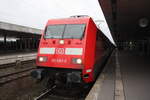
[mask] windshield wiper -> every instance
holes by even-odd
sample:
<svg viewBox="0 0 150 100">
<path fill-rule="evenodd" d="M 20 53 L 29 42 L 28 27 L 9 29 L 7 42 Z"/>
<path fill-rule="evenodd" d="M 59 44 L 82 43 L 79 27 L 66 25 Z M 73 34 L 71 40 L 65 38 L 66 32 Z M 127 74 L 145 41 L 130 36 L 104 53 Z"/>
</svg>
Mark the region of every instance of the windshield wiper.
<svg viewBox="0 0 150 100">
<path fill-rule="evenodd" d="M 64 39 L 64 35 L 66 27 L 66 25 L 65 23 L 64 29 L 62 35 L 62 39 Z"/>
</svg>

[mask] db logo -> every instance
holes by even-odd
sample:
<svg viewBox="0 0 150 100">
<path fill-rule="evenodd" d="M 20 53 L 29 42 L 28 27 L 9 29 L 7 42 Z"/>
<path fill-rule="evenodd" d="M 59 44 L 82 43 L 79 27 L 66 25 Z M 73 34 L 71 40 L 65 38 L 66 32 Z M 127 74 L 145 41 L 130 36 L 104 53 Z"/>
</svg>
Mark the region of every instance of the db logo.
<svg viewBox="0 0 150 100">
<path fill-rule="evenodd" d="M 64 54 L 65 53 L 65 49 L 63 48 L 56 48 L 56 52 L 54 53 L 59 54 Z"/>
</svg>

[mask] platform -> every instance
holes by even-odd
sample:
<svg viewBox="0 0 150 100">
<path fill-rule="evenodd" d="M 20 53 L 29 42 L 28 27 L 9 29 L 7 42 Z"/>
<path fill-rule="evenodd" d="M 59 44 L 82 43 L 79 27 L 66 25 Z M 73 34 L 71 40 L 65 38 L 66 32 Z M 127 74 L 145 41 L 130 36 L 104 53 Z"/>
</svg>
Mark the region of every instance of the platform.
<svg viewBox="0 0 150 100">
<path fill-rule="evenodd" d="M 150 90 L 150 77 L 149 79 L 150 73 L 150 57 L 142 55 L 139 55 L 132 52 L 123 52 L 115 51 L 111 56 L 106 65 L 105 68 L 98 78 L 96 82 L 86 98 L 86 100 L 150 100 L 150 94 L 149 96 Z"/>
<path fill-rule="evenodd" d="M 6 54 L 0 55 L 0 65 L 12 63 L 16 63 L 16 61 L 21 61 L 34 60 L 36 59 L 37 52 L 25 52 L 27 53 L 20 52 L 20 53 Z"/>
</svg>

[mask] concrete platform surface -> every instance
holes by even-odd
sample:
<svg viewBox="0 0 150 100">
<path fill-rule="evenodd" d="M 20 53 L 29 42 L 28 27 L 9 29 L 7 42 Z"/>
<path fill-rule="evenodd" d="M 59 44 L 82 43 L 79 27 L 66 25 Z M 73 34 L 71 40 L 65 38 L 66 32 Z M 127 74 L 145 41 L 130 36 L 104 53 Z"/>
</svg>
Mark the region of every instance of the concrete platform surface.
<svg viewBox="0 0 150 100">
<path fill-rule="evenodd" d="M 150 57 L 145 56 L 135 55 L 132 53 L 119 52 L 119 61 L 120 63 L 122 76 L 124 89 L 125 99 L 128 100 L 150 100 Z"/>
<path fill-rule="evenodd" d="M 116 63 L 115 58 L 115 52 L 113 52 L 105 66 L 104 70 L 102 72 L 97 79 L 97 80 L 94 85 L 90 92 L 89 93 L 85 100 L 113 100 L 114 98 L 114 92 L 115 80 L 114 82 L 115 78 L 115 61 Z"/>
<path fill-rule="evenodd" d="M 12 63 L 15 63 L 17 61 L 23 61 L 32 60 L 36 59 L 37 52 L 29 52 L 31 53 L 27 52 L 29 53 L 18 53 L 10 54 L 0 55 L 0 65 Z"/>
<path fill-rule="evenodd" d="M 114 55 L 113 53 L 106 65 L 103 71 L 98 78 L 96 82 L 90 92 L 86 98 L 86 100 L 150 100 L 150 57 L 142 55 L 135 54 L 131 52 L 127 52 L 115 51 Z"/>
</svg>

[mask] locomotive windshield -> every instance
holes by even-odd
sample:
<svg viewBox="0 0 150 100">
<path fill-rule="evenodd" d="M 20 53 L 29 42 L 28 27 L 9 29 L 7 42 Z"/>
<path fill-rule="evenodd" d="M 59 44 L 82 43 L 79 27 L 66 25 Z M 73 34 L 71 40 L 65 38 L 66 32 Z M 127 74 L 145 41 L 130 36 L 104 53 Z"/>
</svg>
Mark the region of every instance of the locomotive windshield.
<svg viewBox="0 0 150 100">
<path fill-rule="evenodd" d="M 46 30 L 45 37 L 46 38 L 75 38 L 79 39 L 83 37 L 84 32 L 85 28 L 85 24 L 64 24 L 62 25 L 49 25 Z"/>
<path fill-rule="evenodd" d="M 51 25 L 47 27 L 45 35 L 45 38 L 62 38 L 62 35 L 64 31 L 65 25 Z"/>
</svg>

